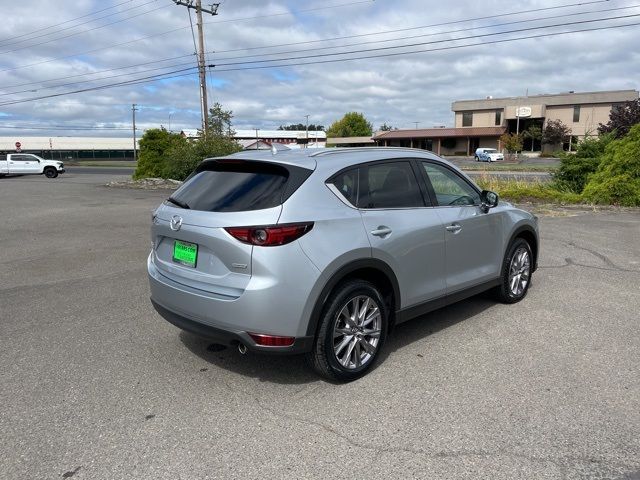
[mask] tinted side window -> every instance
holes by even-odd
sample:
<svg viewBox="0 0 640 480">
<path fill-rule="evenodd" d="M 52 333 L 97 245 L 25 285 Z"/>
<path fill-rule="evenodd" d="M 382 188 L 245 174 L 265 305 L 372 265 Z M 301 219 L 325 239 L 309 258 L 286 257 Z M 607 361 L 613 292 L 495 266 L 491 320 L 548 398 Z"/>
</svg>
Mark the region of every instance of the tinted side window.
<svg viewBox="0 0 640 480">
<path fill-rule="evenodd" d="M 480 205 L 480 196 L 477 191 L 462 178 L 454 172 L 443 166 L 431 163 L 423 162 L 424 167 L 434 191 L 439 205 L 442 206 L 465 205 Z"/>
<path fill-rule="evenodd" d="M 190 209 L 215 212 L 232 212 L 247 211 L 271 208 L 281 204 L 289 175 L 288 171 L 284 168 L 274 165 L 244 162 L 227 164 L 214 164 L 194 174 L 170 197 L 188 205 Z"/>
<path fill-rule="evenodd" d="M 331 182 L 340 193 L 348 202 L 354 206 L 357 206 L 359 173 L 357 168 L 344 172 L 343 172 L 333 178 Z"/>
<path fill-rule="evenodd" d="M 425 205 L 416 177 L 410 163 L 402 161 L 369 165 L 361 168 L 361 176 L 360 195 L 357 203 L 360 208 L 396 208 L 421 207 Z"/>
</svg>

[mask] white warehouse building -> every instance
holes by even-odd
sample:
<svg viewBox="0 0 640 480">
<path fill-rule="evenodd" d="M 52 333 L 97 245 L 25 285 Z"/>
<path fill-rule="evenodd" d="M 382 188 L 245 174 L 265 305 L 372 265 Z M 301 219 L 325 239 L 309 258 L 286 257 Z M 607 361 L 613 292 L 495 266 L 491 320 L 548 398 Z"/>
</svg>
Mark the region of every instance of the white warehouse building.
<svg viewBox="0 0 640 480">
<path fill-rule="evenodd" d="M 0 137 L 0 152 L 10 153 L 16 151 L 19 147 L 21 152 L 35 154 L 45 158 L 65 160 L 81 159 L 110 160 L 133 160 L 133 137 L 84 137 L 54 136 L 48 137 L 17 135 Z M 234 137 L 243 145 L 249 145 L 257 140 L 261 143 L 284 145 L 290 148 L 321 148 L 326 146 L 326 133 L 322 131 L 309 131 L 307 136 L 307 131 L 267 130 L 237 130 Z M 181 132 L 189 138 L 197 138 L 197 130 Z"/>
</svg>

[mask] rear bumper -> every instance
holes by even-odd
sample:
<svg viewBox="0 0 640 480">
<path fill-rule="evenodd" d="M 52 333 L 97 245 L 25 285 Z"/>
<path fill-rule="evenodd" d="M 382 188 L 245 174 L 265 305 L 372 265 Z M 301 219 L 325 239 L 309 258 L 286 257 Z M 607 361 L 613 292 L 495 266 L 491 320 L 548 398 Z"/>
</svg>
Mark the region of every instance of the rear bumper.
<svg viewBox="0 0 640 480">
<path fill-rule="evenodd" d="M 215 339 L 220 343 L 231 345 L 244 344 L 249 350 L 274 353 L 299 353 L 311 351 L 313 338 L 307 332 L 309 320 L 303 313 L 317 275 L 309 261 L 295 261 L 295 256 L 304 255 L 297 244 L 291 244 L 280 250 L 269 250 L 270 255 L 279 254 L 283 256 L 272 268 L 276 270 L 275 278 L 261 275 L 260 253 L 253 253 L 253 274 L 244 291 L 238 296 L 224 295 L 197 289 L 169 278 L 155 264 L 151 253 L 147 262 L 152 304 L 163 318 L 182 329 L 203 337 Z M 259 345 L 248 333 L 296 338 L 292 346 L 281 347 Z M 285 257 L 297 264 L 297 268 L 288 268 Z"/>
<path fill-rule="evenodd" d="M 226 330 L 201 323 L 189 319 L 165 308 L 151 298 L 151 303 L 159 314 L 166 320 L 175 326 L 181 329 L 200 337 L 210 339 L 224 345 L 231 346 L 236 346 L 241 343 L 245 345 L 248 350 L 256 352 L 276 354 L 296 354 L 305 353 L 311 351 L 313 341 L 313 337 L 300 337 L 296 338 L 293 345 L 285 347 L 275 347 L 258 345 L 250 336 L 246 331 L 238 331 Z"/>
</svg>

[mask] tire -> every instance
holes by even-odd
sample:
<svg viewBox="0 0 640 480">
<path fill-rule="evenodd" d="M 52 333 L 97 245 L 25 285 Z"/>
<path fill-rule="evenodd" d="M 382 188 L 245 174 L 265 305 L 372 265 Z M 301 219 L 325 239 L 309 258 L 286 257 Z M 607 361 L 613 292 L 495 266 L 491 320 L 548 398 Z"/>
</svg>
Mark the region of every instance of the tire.
<svg viewBox="0 0 640 480">
<path fill-rule="evenodd" d="M 45 167 L 44 173 L 47 178 L 56 178 L 58 175 L 58 173 L 56 169 L 52 167 L 47 167 L 46 169 Z"/>
<path fill-rule="evenodd" d="M 369 371 L 379 357 L 386 338 L 388 321 L 388 312 L 380 291 L 371 283 L 361 280 L 351 280 L 339 285 L 328 298 L 320 320 L 319 330 L 315 339 L 312 351 L 306 354 L 307 362 L 316 373 L 330 380 L 351 381 L 361 377 Z M 355 308 L 358 312 L 365 308 L 363 316 L 355 315 L 355 320 L 351 315 Z M 368 336 L 365 332 L 372 332 Z"/>
<path fill-rule="evenodd" d="M 531 269 L 533 260 L 531 248 L 528 242 L 521 238 L 516 238 L 508 249 L 504 259 L 501 275 L 501 284 L 496 288 L 494 292 L 498 300 L 504 303 L 511 304 L 521 301 L 526 295 L 530 286 L 532 273 Z"/>
<path fill-rule="evenodd" d="M 477 156 L 475 156 L 475 161 L 478 162 L 479 161 L 479 157 Z"/>
</svg>

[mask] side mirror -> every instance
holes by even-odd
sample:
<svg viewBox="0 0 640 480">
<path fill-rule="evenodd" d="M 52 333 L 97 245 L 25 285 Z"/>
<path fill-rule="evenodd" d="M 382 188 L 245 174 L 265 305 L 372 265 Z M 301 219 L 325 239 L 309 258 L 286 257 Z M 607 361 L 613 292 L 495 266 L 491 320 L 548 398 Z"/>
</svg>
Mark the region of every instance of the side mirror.
<svg viewBox="0 0 640 480">
<path fill-rule="evenodd" d="M 497 193 L 492 191 L 484 190 L 481 193 L 481 208 L 484 213 L 486 213 L 492 208 L 496 207 L 499 201 L 499 197 Z"/>
</svg>

